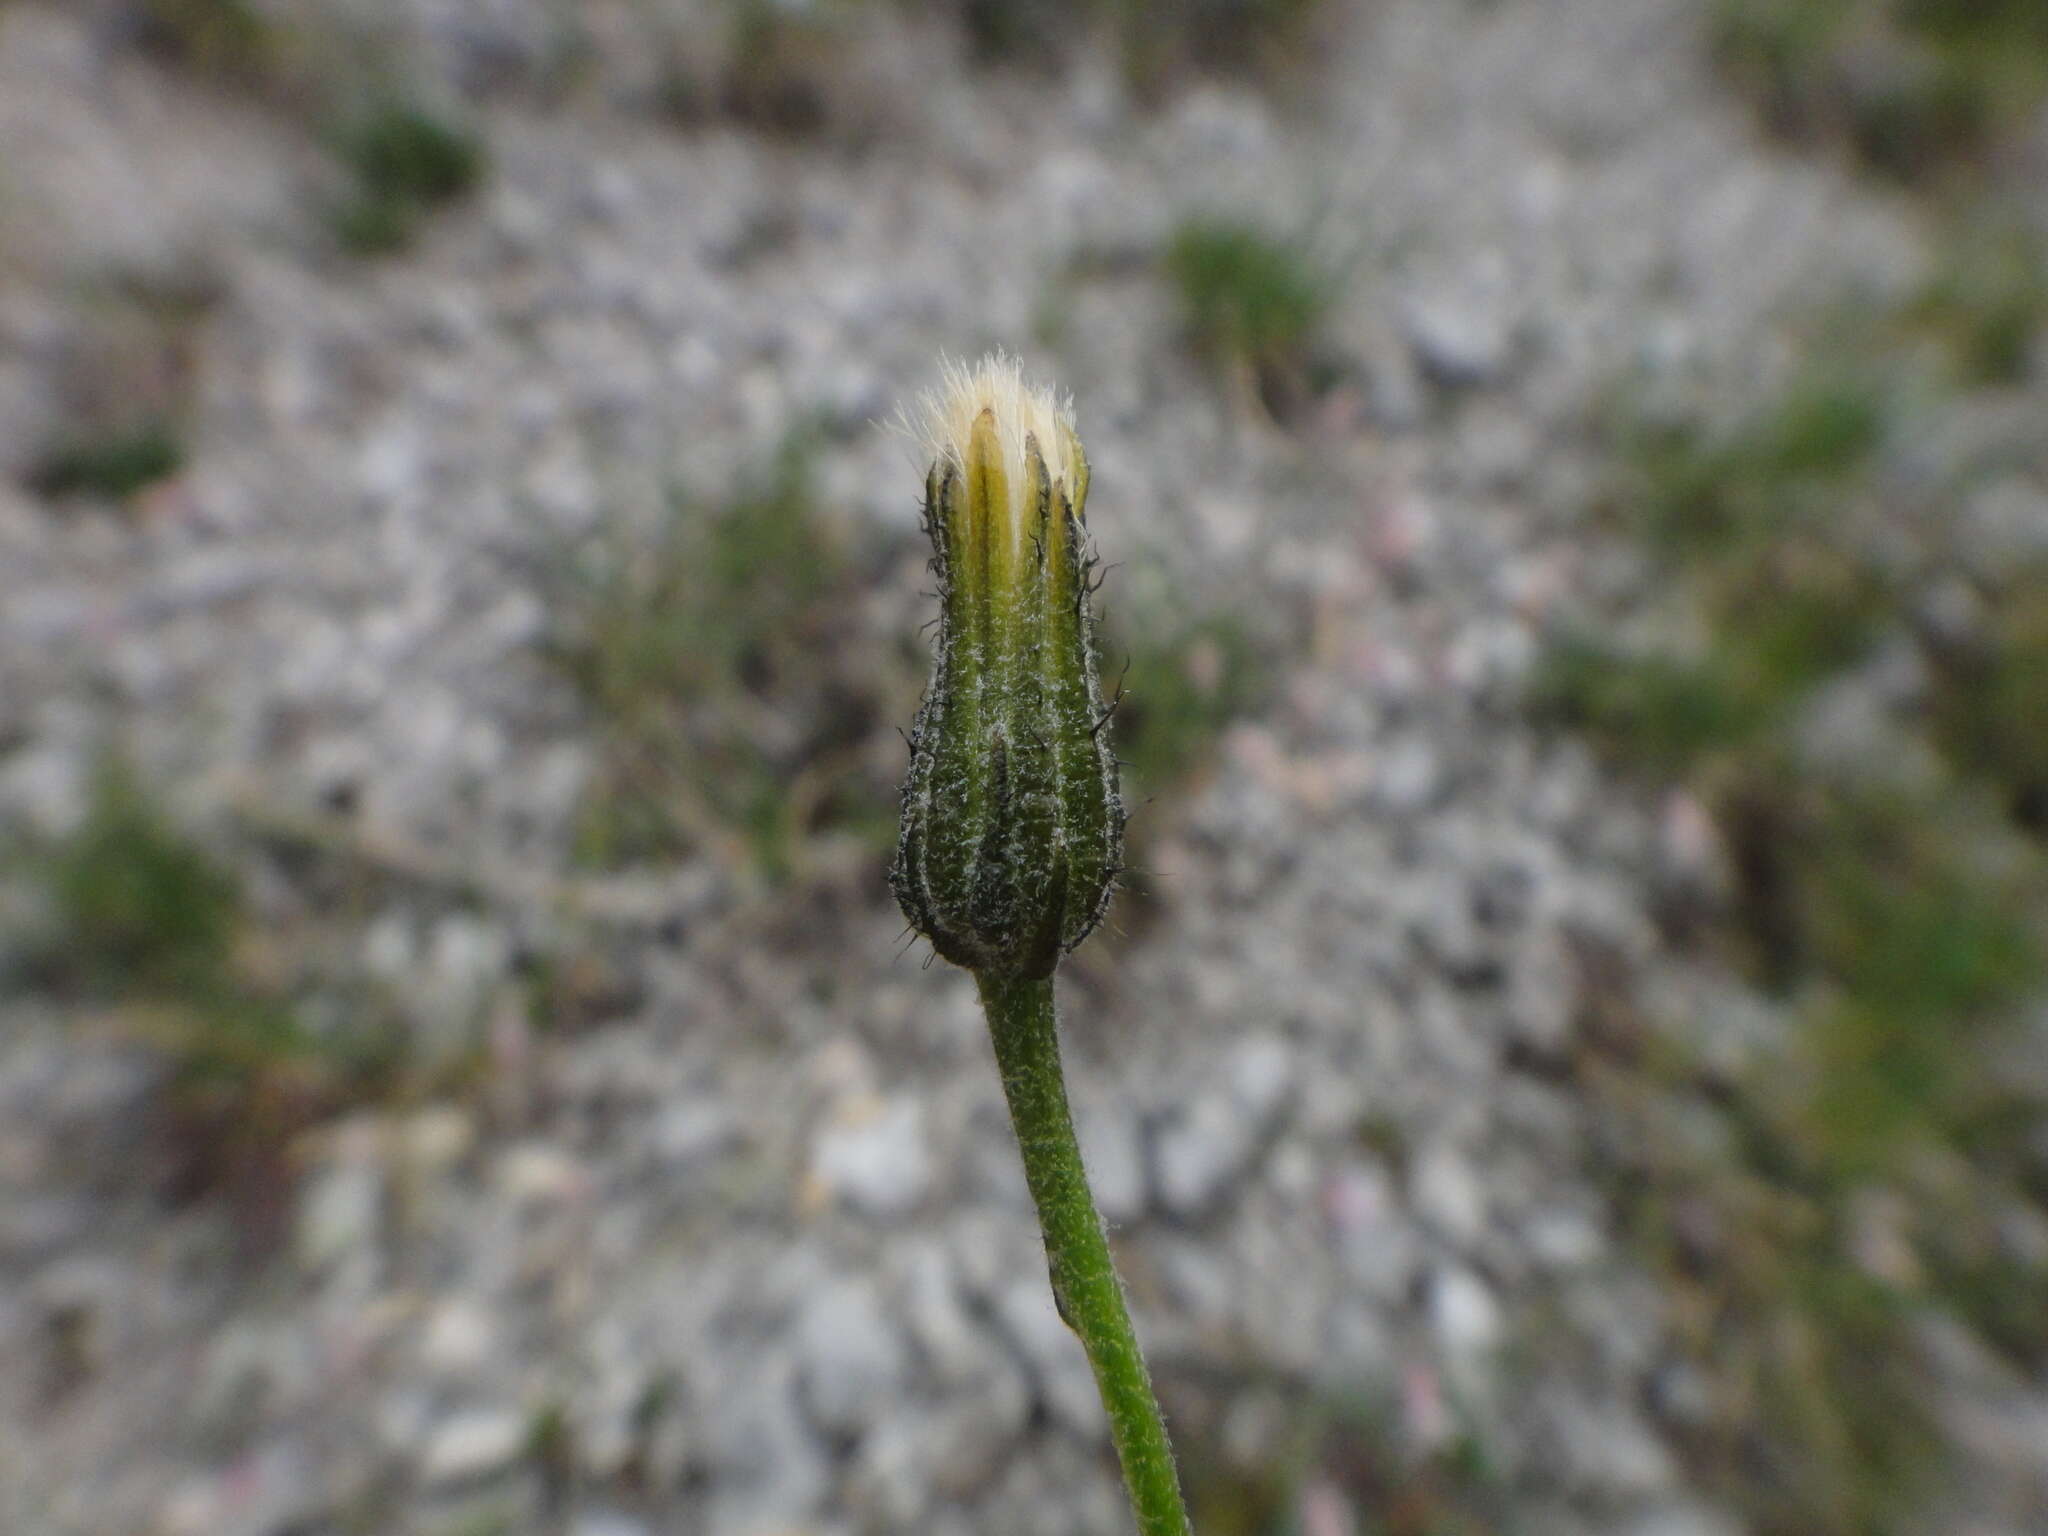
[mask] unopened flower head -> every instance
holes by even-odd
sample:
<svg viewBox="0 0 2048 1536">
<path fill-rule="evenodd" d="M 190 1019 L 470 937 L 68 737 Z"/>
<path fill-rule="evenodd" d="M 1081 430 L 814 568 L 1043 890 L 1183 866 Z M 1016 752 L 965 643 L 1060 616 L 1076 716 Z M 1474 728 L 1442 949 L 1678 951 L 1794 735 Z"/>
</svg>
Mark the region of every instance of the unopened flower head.
<svg viewBox="0 0 2048 1536">
<path fill-rule="evenodd" d="M 1124 818 L 1095 661 L 1089 558 L 1082 529 L 1089 470 L 1066 404 L 1025 380 L 1016 361 L 997 353 L 971 368 L 947 365 L 941 391 L 924 399 L 916 431 L 928 463 L 924 511 L 942 607 L 932 680 L 915 724 L 892 885 L 906 916 L 944 958 L 983 973 L 1043 977 L 1098 924 L 1120 869 Z"/>
</svg>

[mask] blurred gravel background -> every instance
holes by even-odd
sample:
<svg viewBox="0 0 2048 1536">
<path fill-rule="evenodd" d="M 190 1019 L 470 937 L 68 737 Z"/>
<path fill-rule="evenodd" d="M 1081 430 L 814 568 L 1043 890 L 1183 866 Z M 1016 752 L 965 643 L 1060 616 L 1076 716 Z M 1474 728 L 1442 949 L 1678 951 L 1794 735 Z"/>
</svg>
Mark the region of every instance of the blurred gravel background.
<svg viewBox="0 0 2048 1536">
<path fill-rule="evenodd" d="M 0 40 L 0 1530 L 181 1536 L 1117 1533 L 1126 1521 L 1085 1359 L 1058 1321 L 970 985 L 906 952 L 881 875 L 923 659 L 917 465 L 882 424 L 953 355 L 1005 344 L 1075 394 L 1138 798 L 1134 888 L 1062 981 L 1083 1137 L 1205 1534 L 2048 1531 L 2048 992 L 2033 965 L 2048 790 L 2048 286 L 2038 259 L 2048 134 L 2027 72 L 2001 64 L 1981 103 L 1879 26 L 1810 39 L 1790 21 L 1845 10 L 1644 0 L 1115 5 L 309 0 L 5 0 Z M 1669 638 L 1734 669 L 1727 697 L 1560 669 L 1567 648 Z M 1636 506 L 1717 530 L 1818 507 L 1755 568 L 1642 536 Z M 1815 366 L 1883 382 L 1887 415 L 1795 410 Z M 1895 930 L 1800 883 L 1850 847 Z M 1792 660 L 1726 649 L 1814 610 Z M 1925 993 L 1897 1034 L 1828 1031 Z M 1998 1101 L 1933 1086 L 1958 1059 L 2001 1085 Z M 1839 816 L 1879 802 L 1910 809 L 1844 842 Z"/>
</svg>

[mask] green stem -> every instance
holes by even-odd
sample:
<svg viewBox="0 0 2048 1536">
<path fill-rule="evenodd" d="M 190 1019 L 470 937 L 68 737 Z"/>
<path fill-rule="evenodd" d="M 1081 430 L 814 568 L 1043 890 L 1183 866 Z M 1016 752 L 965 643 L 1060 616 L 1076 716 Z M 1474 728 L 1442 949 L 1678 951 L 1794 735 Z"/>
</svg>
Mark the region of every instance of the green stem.
<svg viewBox="0 0 2048 1536">
<path fill-rule="evenodd" d="M 1087 1182 L 1070 1115 L 1059 1055 L 1052 980 L 1018 980 L 980 974 L 976 975 L 1029 1186 L 1039 1214 L 1056 1302 L 1087 1353 L 1105 1409 L 1131 1504 L 1142 1536 L 1190 1536 L 1171 1449 Z"/>
</svg>

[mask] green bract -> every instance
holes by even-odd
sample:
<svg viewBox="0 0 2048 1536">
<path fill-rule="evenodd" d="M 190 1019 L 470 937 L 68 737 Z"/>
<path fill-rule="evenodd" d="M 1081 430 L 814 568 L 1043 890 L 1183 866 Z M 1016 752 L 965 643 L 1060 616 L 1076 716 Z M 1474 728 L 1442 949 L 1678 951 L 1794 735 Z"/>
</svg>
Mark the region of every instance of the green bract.
<svg viewBox="0 0 2048 1536">
<path fill-rule="evenodd" d="M 932 404 L 924 516 L 942 605 L 933 677 L 913 728 L 892 886 L 909 923 L 946 959 L 980 973 L 1025 979 L 1045 977 L 1100 921 L 1120 870 L 1124 820 L 1095 657 L 1089 558 L 1082 521 L 1089 471 L 1071 424 L 1049 395 L 1023 386 L 1012 361 L 991 358 L 971 374 L 954 373 L 949 397 Z"/>
</svg>

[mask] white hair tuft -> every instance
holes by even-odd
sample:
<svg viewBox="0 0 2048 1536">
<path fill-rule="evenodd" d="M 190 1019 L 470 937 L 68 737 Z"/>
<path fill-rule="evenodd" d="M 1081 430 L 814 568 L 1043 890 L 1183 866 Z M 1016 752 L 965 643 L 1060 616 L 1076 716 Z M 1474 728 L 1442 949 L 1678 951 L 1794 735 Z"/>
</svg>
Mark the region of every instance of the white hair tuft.
<svg viewBox="0 0 2048 1536">
<path fill-rule="evenodd" d="M 1053 483 L 1072 495 L 1077 470 L 1071 401 L 1026 380 L 1019 359 L 998 349 L 971 366 L 942 358 L 940 388 L 921 395 L 912 420 L 904 423 L 928 464 L 944 460 L 962 466 L 974 423 L 984 409 L 992 410 L 1006 476 L 1015 496 L 1023 491 L 1026 436 L 1035 438 Z"/>
</svg>

